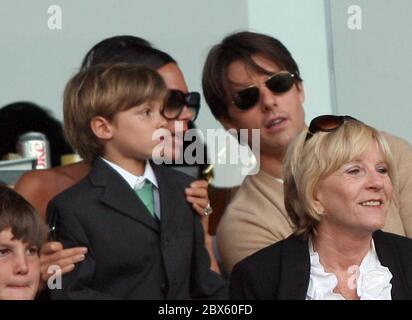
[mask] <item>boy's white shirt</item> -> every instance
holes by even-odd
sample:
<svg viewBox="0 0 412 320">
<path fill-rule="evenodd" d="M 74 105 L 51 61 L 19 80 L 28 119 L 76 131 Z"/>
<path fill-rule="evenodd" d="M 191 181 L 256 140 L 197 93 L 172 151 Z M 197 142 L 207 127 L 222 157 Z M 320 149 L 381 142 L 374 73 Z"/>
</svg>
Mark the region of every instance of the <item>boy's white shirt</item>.
<svg viewBox="0 0 412 320">
<path fill-rule="evenodd" d="M 134 191 L 135 188 L 139 189 L 143 187 L 145 179 L 149 181 L 154 185 L 153 192 L 155 208 L 155 212 L 156 216 L 160 219 L 160 200 L 158 188 L 158 184 L 157 179 L 151 166 L 149 161 L 147 159 L 145 163 L 145 168 L 144 172 L 142 176 L 136 176 L 124 169 L 112 162 L 102 157 L 100 158 L 103 160 L 109 165 L 117 172 L 120 174 L 120 175 L 128 184 Z"/>
</svg>

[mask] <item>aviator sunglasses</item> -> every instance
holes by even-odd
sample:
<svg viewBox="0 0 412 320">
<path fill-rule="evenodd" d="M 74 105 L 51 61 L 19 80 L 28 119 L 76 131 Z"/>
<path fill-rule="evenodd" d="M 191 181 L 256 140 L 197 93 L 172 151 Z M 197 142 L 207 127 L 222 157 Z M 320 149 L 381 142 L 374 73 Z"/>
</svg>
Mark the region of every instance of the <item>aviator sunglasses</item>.
<svg viewBox="0 0 412 320">
<path fill-rule="evenodd" d="M 233 97 L 233 102 L 239 109 L 243 110 L 247 110 L 253 107 L 259 100 L 260 92 L 258 86 L 264 83 L 268 89 L 275 94 L 279 94 L 287 92 L 293 86 L 294 82 L 295 75 L 287 71 L 280 71 L 270 76 L 264 81 L 260 83 L 252 85 L 246 88 L 235 93 Z"/>
<path fill-rule="evenodd" d="M 361 122 L 353 117 L 347 115 L 343 116 L 331 115 L 323 115 L 315 118 L 311 121 L 305 140 L 305 143 L 316 133 L 320 131 L 323 132 L 331 132 L 337 129 L 343 125 L 347 121 L 356 121 Z"/>
<path fill-rule="evenodd" d="M 200 93 L 194 92 L 185 93 L 180 90 L 173 89 L 169 90 L 165 105 L 162 110 L 162 114 L 166 119 L 170 120 L 174 120 L 178 118 L 182 112 L 185 106 L 187 106 L 192 114 L 190 121 L 194 121 L 197 117 L 200 107 Z"/>
</svg>

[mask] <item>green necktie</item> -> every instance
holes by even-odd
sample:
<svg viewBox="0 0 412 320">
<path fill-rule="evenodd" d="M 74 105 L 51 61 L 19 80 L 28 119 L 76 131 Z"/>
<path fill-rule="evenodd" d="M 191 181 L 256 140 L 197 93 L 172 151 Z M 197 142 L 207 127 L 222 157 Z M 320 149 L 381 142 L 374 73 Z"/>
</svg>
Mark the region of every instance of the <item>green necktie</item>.
<svg viewBox="0 0 412 320">
<path fill-rule="evenodd" d="M 153 218 L 155 217 L 154 203 L 153 192 L 153 186 L 151 182 L 146 179 L 143 187 L 139 189 L 135 187 L 135 191 L 150 213 Z"/>
</svg>

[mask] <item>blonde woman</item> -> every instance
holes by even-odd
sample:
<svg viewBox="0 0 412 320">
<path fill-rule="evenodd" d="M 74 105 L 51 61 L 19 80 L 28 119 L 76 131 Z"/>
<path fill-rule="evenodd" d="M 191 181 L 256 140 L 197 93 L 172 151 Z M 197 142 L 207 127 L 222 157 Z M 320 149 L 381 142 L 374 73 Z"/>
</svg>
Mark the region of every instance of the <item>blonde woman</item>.
<svg viewBox="0 0 412 320">
<path fill-rule="evenodd" d="M 339 116 L 325 115 L 312 120 L 308 130 L 301 133 L 289 147 L 285 161 L 284 176 L 285 205 L 291 219 L 296 225 L 293 235 L 250 256 L 235 266 L 231 280 L 231 297 L 238 299 L 304 299 L 309 300 L 342 299 L 411 299 L 412 295 L 410 290 L 412 283 L 412 239 L 380 231 L 384 224 L 388 207 L 392 199 L 393 186 L 396 180 L 391 152 L 383 135 L 376 130 L 349 116 Z"/>
</svg>

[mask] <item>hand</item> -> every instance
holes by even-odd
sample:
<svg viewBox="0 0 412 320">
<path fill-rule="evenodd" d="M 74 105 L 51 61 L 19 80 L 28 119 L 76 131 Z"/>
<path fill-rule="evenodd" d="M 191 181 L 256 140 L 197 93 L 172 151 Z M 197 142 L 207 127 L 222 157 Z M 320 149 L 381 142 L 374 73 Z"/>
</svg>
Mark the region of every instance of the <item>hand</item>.
<svg viewBox="0 0 412 320">
<path fill-rule="evenodd" d="M 202 223 L 206 239 L 207 242 L 207 237 L 210 236 L 208 231 L 209 227 L 209 216 L 205 215 L 205 209 L 209 203 L 208 192 L 207 190 L 208 186 L 208 182 L 204 180 L 196 180 L 190 184 L 190 188 L 185 189 L 187 201 L 192 204 L 192 206 L 196 213 L 201 216 L 201 223 Z"/>
<path fill-rule="evenodd" d="M 204 180 L 198 180 L 191 183 L 190 187 L 185 189 L 186 197 L 187 201 L 191 204 L 196 213 L 201 216 L 201 221 L 203 228 L 204 232 L 204 236 L 205 246 L 209 254 L 211 261 L 211 270 L 220 273 L 218 262 L 217 262 L 213 247 L 213 241 L 212 237 L 209 233 L 209 216 L 205 214 L 205 208 L 209 205 L 208 190 L 208 182 Z"/>
<path fill-rule="evenodd" d="M 207 181 L 203 180 L 198 180 L 191 183 L 190 188 L 185 189 L 187 201 L 191 204 L 193 208 L 201 217 L 205 217 L 205 208 L 209 205 L 208 190 L 207 192 L 208 185 Z"/>
<path fill-rule="evenodd" d="M 41 279 L 46 283 L 52 274 L 48 273 L 48 269 L 50 265 L 55 265 L 59 266 L 62 271 L 62 275 L 71 271 L 74 269 L 76 263 L 84 260 L 87 252 L 87 247 L 76 247 L 68 249 L 64 249 L 62 244 L 59 242 L 46 242 L 42 248 L 40 255 Z"/>
</svg>

